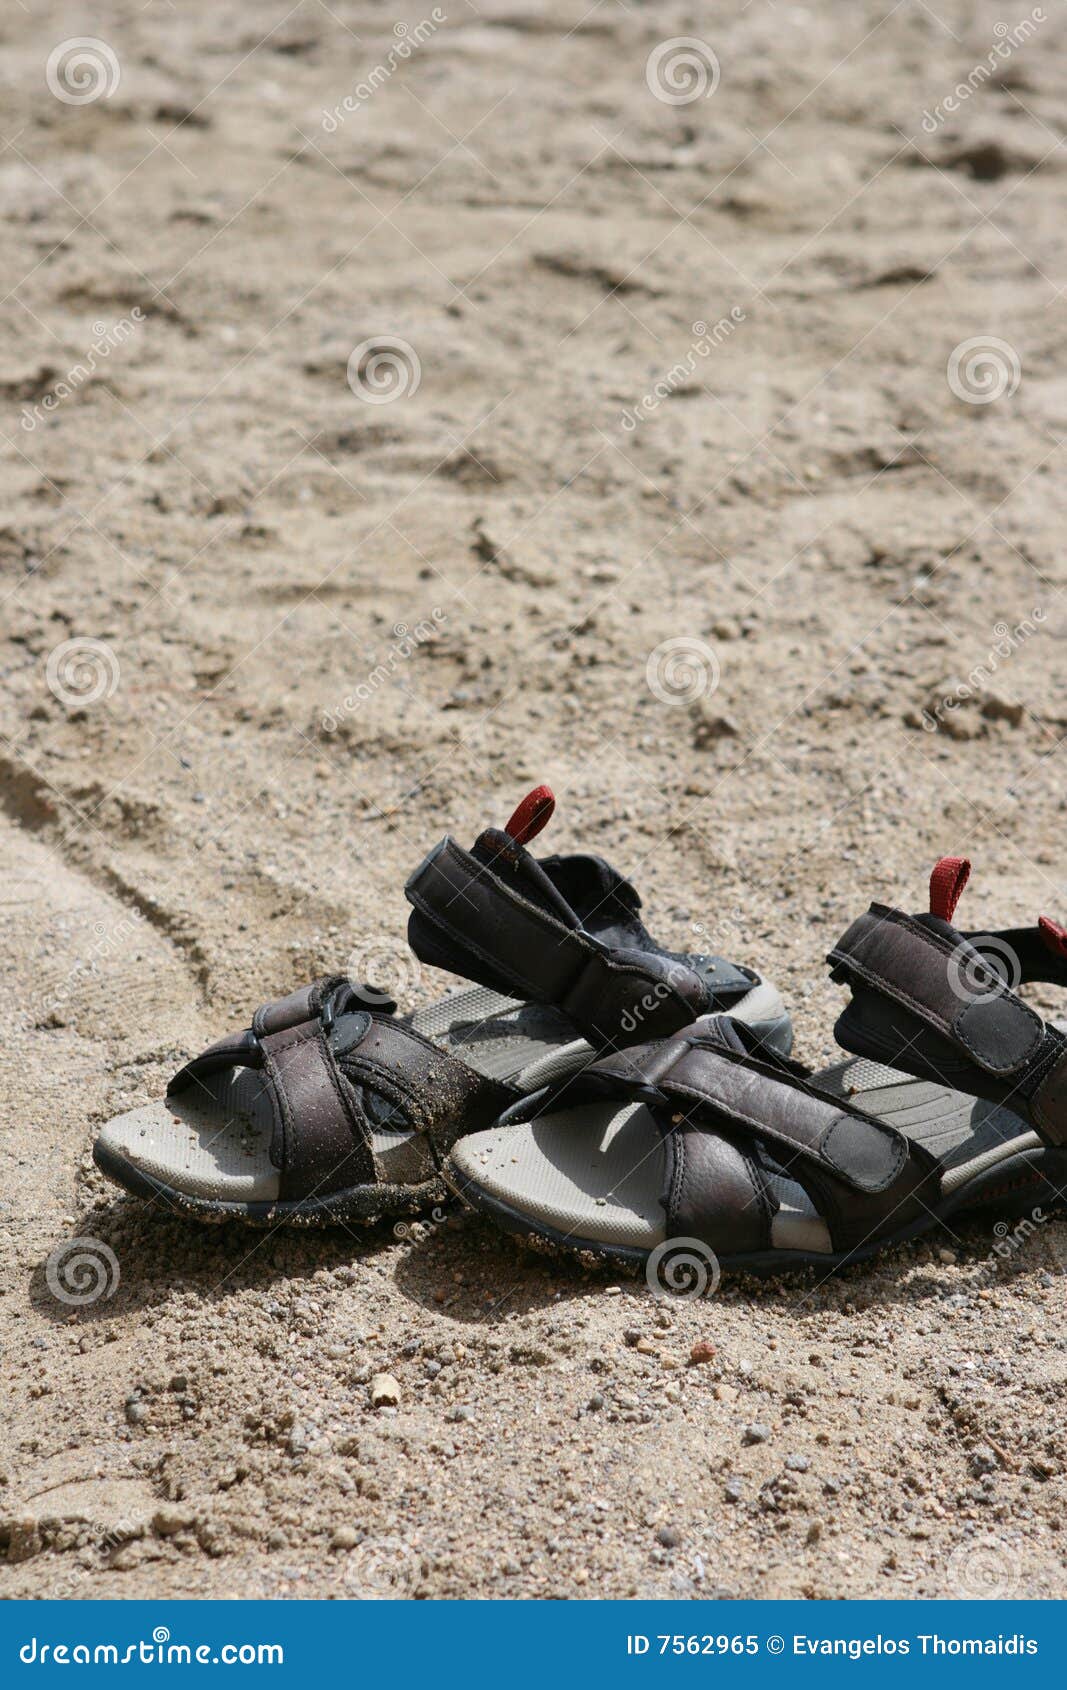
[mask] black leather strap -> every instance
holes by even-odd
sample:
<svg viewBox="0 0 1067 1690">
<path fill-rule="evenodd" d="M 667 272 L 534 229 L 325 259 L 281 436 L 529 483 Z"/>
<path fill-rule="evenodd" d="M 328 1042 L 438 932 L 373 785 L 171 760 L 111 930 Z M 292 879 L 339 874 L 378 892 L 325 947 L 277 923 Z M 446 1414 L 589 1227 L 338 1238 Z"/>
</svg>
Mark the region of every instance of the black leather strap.
<svg viewBox="0 0 1067 1690">
<path fill-rule="evenodd" d="M 1005 986 L 1003 979 L 959 934 L 956 942 L 914 918 L 875 903 L 843 935 L 828 956 L 837 978 L 856 979 L 893 999 L 962 1047 L 969 1059 L 993 1074 L 1005 1075 L 1017 1072 L 1035 1057 L 1045 1034 L 1042 1019 Z"/>
<path fill-rule="evenodd" d="M 358 1087 L 366 1086 L 401 1109 L 413 1125 L 426 1134 L 441 1157 L 462 1134 L 486 1127 L 517 1097 L 512 1086 L 483 1077 L 455 1055 L 440 1048 L 407 1025 L 369 1014 L 358 1018 L 359 1025 L 355 1016 L 341 1016 L 331 1031 L 329 1043 L 350 1083 Z"/>
<path fill-rule="evenodd" d="M 526 895 L 517 881 L 505 877 L 502 851 L 500 867 L 478 859 L 449 836 L 426 857 L 404 888 L 416 912 L 409 927 L 409 942 L 423 961 L 460 968 L 469 977 L 517 996 L 558 1006 L 598 1048 L 616 1048 L 638 1037 L 661 1037 L 686 1024 L 709 1007 L 709 987 L 691 967 L 647 951 L 607 945 Z M 523 847 L 511 845 L 517 858 Z"/>
<path fill-rule="evenodd" d="M 834 978 L 850 985 L 854 999 L 837 1022 L 836 1037 L 846 1049 L 1015 1108 L 1051 1143 L 1067 1143 L 1067 1039 L 1018 997 L 999 971 L 983 957 L 983 943 L 992 958 L 1009 959 L 1017 978 L 1060 979 L 1062 959 L 1050 957 L 1036 928 L 989 935 L 964 935 L 936 917 L 918 918 L 876 903 L 847 930 L 828 955 Z"/>
<path fill-rule="evenodd" d="M 393 1106 L 403 1125 L 424 1135 L 438 1164 L 460 1133 L 486 1125 L 516 1097 L 512 1087 L 485 1078 L 392 1017 L 393 1004 L 369 1010 L 342 975 L 313 983 L 257 1010 L 251 1028 L 222 1039 L 178 1070 L 167 1090 L 172 1097 L 228 1068 L 245 1067 L 264 1071 L 276 1122 L 270 1156 L 280 1172 L 279 1199 L 288 1202 L 323 1196 L 357 1185 L 378 1183 L 370 1110 L 379 1124 Z"/>
<path fill-rule="evenodd" d="M 685 1032 L 654 1046 L 616 1054 L 589 1067 L 585 1077 L 593 1086 L 602 1083 L 672 1109 L 669 1132 L 675 1154 L 667 1218 L 673 1231 L 683 1230 L 702 1213 L 733 1234 L 730 1249 L 756 1248 L 751 1239 L 768 1232 L 766 1185 L 750 1165 L 747 1183 L 742 1163 L 745 1151 L 763 1146 L 775 1165 L 807 1189 L 827 1224 L 835 1251 L 850 1251 L 887 1228 L 898 1229 L 938 1198 L 934 1158 L 883 1122 L 845 1107 L 810 1084 L 796 1065 L 756 1059 L 725 1017 L 704 1017 Z M 710 1132 L 715 1142 L 703 1146 L 697 1138 Z"/>
<path fill-rule="evenodd" d="M 376 1178 L 366 1119 L 339 1070 L 318 1018 L 265 1035 L 260 1042 L 280 1124 L 282 1138 L 279 1197 L 286 1201 L 325 1195 L 353 1185 L 371 1183 Z"/>
</svg>

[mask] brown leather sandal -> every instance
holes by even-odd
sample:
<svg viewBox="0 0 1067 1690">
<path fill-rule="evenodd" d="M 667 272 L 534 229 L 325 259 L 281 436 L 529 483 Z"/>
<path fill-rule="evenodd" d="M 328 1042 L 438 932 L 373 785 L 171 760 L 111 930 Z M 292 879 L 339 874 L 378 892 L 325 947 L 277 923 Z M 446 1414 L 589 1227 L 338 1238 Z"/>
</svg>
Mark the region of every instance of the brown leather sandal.
<svg viewBox="0 0 1067 1690">
<path fill-rule="evenodd" d="M 484 1127 L 524 1095 L 582 1067 L 593 1055 L 687 1023 L 705 1007 L 727 1007 L 787 1050 L 792 1032 L 781 998 L 755 971 L 706 956 L 675 956 L 659 947 L 640 922 L 638 894 L 617 872 L 596 856 L 533 859 L 525 845 L 547 822 L 555 802 L 547 788 L 539 788 L 520 805 L 504 830 L 486 829 L 469 853 L 447 838 L 415 872 L 406 890 L 414 907 L 409 936 L 418 957 L 479 983 L 404 1018 L 378 990 L 336 974 L 257 1009 L 249 1028 L 215 1043 L 175 1074 L 163 1102 L 149 1103 L 106 1124 L 93 1147 L 101 1171 L 126 1189 L 205 1219 L 312 1225 L 415 1212 L 446 1195 L 440 1164 L 461 1135 Z"/>
<path fill-rule="evenodd" d="M 621 1052 L 509 1110 L 500 1123 L 457 1144 L 448 1163 L 449 1181 L 468 1203 L 523 1239 L 587 1256 L 642 1263 L 659 1284 L 673 1261 L 682 1263 L 680 1290 L 725 1268 L 771 1273 L 808 1265 L 830 1270 L 922 1233 L 968 1209 L 1028 1215 L 1036 1227 L 1062 1202 L 1067 1184 L 1067 1038 L 1018 999 L 1002 977 L 1005 962 L 1021 979 L 1067 983 L 1067 933 L 1049 921 L 992 935 L 960 935 L 949 922 L 970 865 L 948 858 L 933 871 L 931 916 L 910 917 L 878 905 L 852 926 L 830 955 L 836 977 L 851 985 L 854 1000 L 836 1025 L 840 1044 L 859 1055 L 816 1075 L 757 1047 L 743 1028 L 723 1017 L 707 1017 L 665 1041 Z"/>
</svg>

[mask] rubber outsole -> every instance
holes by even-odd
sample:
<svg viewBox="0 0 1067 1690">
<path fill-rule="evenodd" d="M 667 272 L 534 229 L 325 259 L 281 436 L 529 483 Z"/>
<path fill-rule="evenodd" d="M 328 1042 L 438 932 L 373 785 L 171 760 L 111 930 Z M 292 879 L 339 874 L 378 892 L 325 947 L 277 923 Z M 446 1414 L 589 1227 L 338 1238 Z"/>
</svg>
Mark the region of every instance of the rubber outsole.
<svg viewBox="0 0 1067 1690">
<path fill-rule="evenodd" d="M 370 1226 L 383 1217 L 414 1216 L 445 1200 L 449 1190 L 442 1174 L 415 1187 L 381 1184 L 354 1186 L 318 1199 L 239 1202 L 191 1196 L 148 1175 L 97 1139 L 93 1147 L 93 1162 L 107 1178 L 135 1196 L 152 1201 L 161 1201 L 184 1216 L 208 1223 L 241 1222 L 252 1227 L 267 1228 L 283 1225 L 310 1228 L 355 1224 Z M 787 1013 L 764 1022 L 750 1023 L 762 1041 L 787 1056 L 793 1043 L 793 1026 Z"/>
<path fill-rule="evenodd" d="M 707 1247 L 714 1261 L 723 1272 L 773 1278 L 814 1268 L 833 1273 L 932 1231 L 955 1215 L 993 1209 L 1002 1217 L 1024 1214 L 1042 1206 L 1037 1199 L 1043 1191 L 1049 1204 L 1062 1208 L 1067 1200 L 1060 1192 L 1067 1183 L 1067 1152 L 1049 1149 L 1022 1152 L 962 1185 L 940 1205 L 899 1231 L 846 1252 L 834 1253 L 774 1250 L 718 1257 Z M 532 1249 L 549 1254 L 573 1256 L 585 1266 L 623 1266 L 639 1271 L 647 1265 L 656 1252 L 563 1235 L 548 1226 L 533 1225 L 529 1218 L 488 1193 L 448 1162 L 444 1174 L 450 1190 L 474 1211 L 487 1217 L 499 1228 Z"/>
<path fill-rule="evenodd" d="M 95 1164 L 105 1176 L 131 1194 L 150 1201 L 159 1201 L 182 1215 L 202 1222 L 220 1224 L 237 1221 L 249 1226 L 265 1229 L 282 1225 L 310 1228 L 355 1224 L 369 1227 L 385 1216 L 417 1215 L 448 1198 L 449 1191 L 441 1175 L 418 1186 L 365 1185 L 350 1188 L 321 1199 L 241 1203 L 192 1197 L 151 1177 L 112 1153 L 97 1140 L 92 1150 Z"/>
</svg>

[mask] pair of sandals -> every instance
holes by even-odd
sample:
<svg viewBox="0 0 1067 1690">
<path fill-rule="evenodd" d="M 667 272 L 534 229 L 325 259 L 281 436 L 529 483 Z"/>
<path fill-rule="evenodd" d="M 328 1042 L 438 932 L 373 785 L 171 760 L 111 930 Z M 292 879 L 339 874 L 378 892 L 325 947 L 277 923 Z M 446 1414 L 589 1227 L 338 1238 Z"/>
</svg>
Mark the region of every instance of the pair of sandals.
<svg viewBox="0 0 1067 1690">
<path fill-rule="evenodd" d="M 534 857 L 527 847 L 552 817 L 553 794 L 539 786 L 501 829 L 486 828 L 468 852 L 447 836 L 409 878 L 409 942 L 417 957 L 476 984 L 405 1017 L 376 987 L 333 975 L 257 1009 L 250 1028 L 223 1039 L 182 1067 L 163 1101 L 122 1115 L 103 1128 L 93 1151 L 101 1171 L 127 1189 L 204 1219 L 317 1225 L 417 1213 L 452 1191 L 506 1230 L 534 1243 L 648 1268 L 676 1244 L 698 1248 L 721 1269 L 777 1273 L 813 1264 L 829 1271 L 928 1230 L 960 1211 L 994 1207 L 1000 1215 L 1057 1202 L 1067 1181 L 1067 1036 L 1019 999 L 1014 986 L 1032 981 L 1067 985 L 1067 931 L 1048 921 L 995 934 L 963 934 L 951 924 L 970 864 L 943 858 L 931 877 L 931 912 L 914 916 L 874 903 L 829 953 L 834 977 L 852 992 L 834 1034 L 851 1057 L 815 1075 L 790 1059 L 792 1027 L 778 991 L 754 969 L 710 956 L 668 952 L 647 933 L 634 887 L 597 855 Z"/>
</svg>

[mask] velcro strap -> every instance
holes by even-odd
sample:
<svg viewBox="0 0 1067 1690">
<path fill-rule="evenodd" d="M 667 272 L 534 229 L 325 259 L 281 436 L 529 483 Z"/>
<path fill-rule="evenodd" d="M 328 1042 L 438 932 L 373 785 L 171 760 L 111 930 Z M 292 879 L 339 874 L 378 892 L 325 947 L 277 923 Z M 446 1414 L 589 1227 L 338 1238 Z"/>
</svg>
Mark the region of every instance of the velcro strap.
<svg viewBox="0 0 1067 1690">
<path fill-rule="evenodd" d="M 260 1040 L 265 1070 L 271 1082 L 278 1127 L 280 1131 L 280 1197 L 286 1201 L 324 1195 L 349 1186 L 373 1181 L 375 1174 L 365 1127 L 346 1091 L 318 1020 L 305 1020 L 302 1024 L 264 1035 Z"/>
<path fill-rule="evenodd" d="M 1060 1146 L 1067 1145 L 1067 1045 L 1059 1057 L 1048 1070 L 1035 1088 L 1030 1101 L 1031 1111 L 1034 1123 L 1053 1144 Z"/>
<path fill-rule="evenodd" d="M 401 1023 L 356 1013 L 339 1016 L 330 1035 L 330 1045 L 347 1078 L 357 1085 L 364 1084 L 404 1110 L 413 1125 L 425 1132 L 439 1150 L 447 1150 L 459 1135 L 489 1124 L 517 1095 L 508 1085 L 485 1078 L 459 1059 Z"/>
<path fill-rule="evenodd" d="M 167 1087 L 167 1096 L 178 1093 L 214 1074 L 231 1067 L 261 1068 L 263 1064 L 258 1042 L 251 1030 L 247 1029 L 224 1036 L 188 1062 L 172 1077 Z"/>
<path fill-rule="evenodd" d="M 708 988 L 693 969 L 645 951 L 612 949 L 579 928 L 569 928 L 448 837 L 428 855 L 406 884 L 406 896 L 437 938 L 443 934 L 462 961 L 456 964 L 475 979 L 479 958 L 491 982 L 505 981 L 515 995 L 558 1006 L 597 1044 L 629 1043 L 637 1030 L 646 1037 L 664 1036 L 689 1023 L 708 1006 Z M 439 960 L 438 955 L 428 956 L 417 932 L 410 934 L 413 947 L 424 960 Z"/>
<path fill-rule="evenodd" d="M 668 1219 L 673 1227 L 743 1251 L 770 1246 L 774 1200 L 753 1151 L 760 1144 L 772 1164 L 784 1169 L 805 1188 L 829 1228 L 834 1251 L 846 1252 L 863 1246 L 891 1226 L 902 1227 L 937 1196 L 936 1163 L 926 1151 L 883 1122 L 849 1109 L 807 1085 L 800 1070 L 756 1058 L 738 1048 L 725 1017 L 708 1017 L 693 1031 L 651 1047 L 616 1053 L 584 1070 L 583 1085 L 643 1097 L 660 1116 L 674 1170 Z M 745 1177 L 731 1147 L 750 1163 Z"/>
<path fill-rule="evenodd" d="M 847 1114 L 823 1099 L 737 1063 L 707 1048 L 693 1047 L 660 1083 L 666 1096 L 688 1100 L 713 1107 L 790 1152 L 812 1160 L 856 1191 L 873 1194 L 888 1189 L 900 1175 L 908 1160 L 908 1145 L 901 1135 L 872 1119 Z"/>
<path fill-rule="evenodd" d="M 855 1191 L 869 1194 L 884 1192 L 899 1178 L 909 1159 L 909 1143 L 898 1131 L 870 1118 L 841 1110 L 833 1101 L 808 1090 L 783 1074 L 771 1074 L 757 1062 L 730 1058 L 725 1038 L 715 1027 L 716 1018 L 706 1018 L 690 1033 L 681 1033 L 668 1040 L 613 1054 L 587 1069 L 587 1075 L 677 1103 L 704 1106 L 793 1155 L 800 1155 Z"/>
<path fill-rule="evenodd" d="M 836 971 L 896 1001 L 960 1048 L 966 1058 L 991 1074 L 1002 1076 L 1017 1073 L 1035 1058 L 1046 1033 L 1041 1018 L 1006 987 L 993 970 L 983 965 L 980 955 L 962 940 L 957 945 L 901 912 L 873 903 L 868 912 L 852 923 L 827 958 Z"/>
<path fill-rule="evenodd" d="M 560 922 L 512 890 L 452 838 L 447 836 L 423 861 L 408 880 L 405 891 L 410 903 L 436 928 L 445 932 L 460 948 L 482 957 L 498 973 L 509 979 L 519 995 L 534 995 L 543 1001 L 558 1002 L 583 965 L 586 953 L 580 938 Z"/>
</svg>

